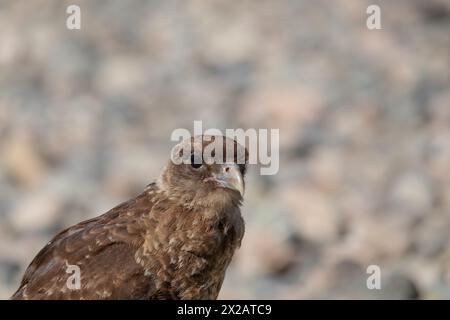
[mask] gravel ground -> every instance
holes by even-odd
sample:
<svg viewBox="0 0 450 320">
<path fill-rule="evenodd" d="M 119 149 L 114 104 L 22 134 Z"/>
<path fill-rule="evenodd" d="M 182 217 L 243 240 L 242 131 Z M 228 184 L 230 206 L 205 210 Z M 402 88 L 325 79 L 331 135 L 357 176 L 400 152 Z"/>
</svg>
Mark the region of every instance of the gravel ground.
<svg viewBox="0 0 450 320">
<path fill-rule="evenodd" d="M 250 299 L 357 298 L 367 299 L 450 298 L 450 2 L 434 0 L 363 1 L 359 0 L 275 1 L 106 1 L 8 0 L 0 2 L 0 298 L 8 298 L 18 285 L 22 273 L 37 251 L 60 229 L 103 212 L 136 194 L 157 176 L 173 145 L 169 136 L 175 128 L 193 129 L 193 120 L 203 120 L 204 128 L 280 128 L 280 172 L 273 176 L 261 176 L 257 167 L 250 168 L 244 210 L 247 228 L 243 244 L 227 274 L 220 298 Z M 82 15 L 82 30 L 65 29 L 66 5 L 80 4 Z M 366 6 L 374 3 L 381 6 L 382 30 L 366 29 Z M 366 289 L 367 266 L 375 264 L 381 268 L 381 290 Z"/>
</svg>

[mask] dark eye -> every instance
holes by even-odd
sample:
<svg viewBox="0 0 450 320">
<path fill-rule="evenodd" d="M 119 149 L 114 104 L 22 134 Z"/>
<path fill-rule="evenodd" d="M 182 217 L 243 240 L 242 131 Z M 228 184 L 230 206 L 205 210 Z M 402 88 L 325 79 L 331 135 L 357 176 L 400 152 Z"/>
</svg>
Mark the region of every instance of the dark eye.
<svg viewBox="0 0 450 320">
<path fill-rule="evenodd" d="M 202 163 L 197 163 L 200 162 L 198 158 L 193 154 L 191 156 L 191 166 L 196 169 L 200 168 L 202 165 Z"/>
</svg>

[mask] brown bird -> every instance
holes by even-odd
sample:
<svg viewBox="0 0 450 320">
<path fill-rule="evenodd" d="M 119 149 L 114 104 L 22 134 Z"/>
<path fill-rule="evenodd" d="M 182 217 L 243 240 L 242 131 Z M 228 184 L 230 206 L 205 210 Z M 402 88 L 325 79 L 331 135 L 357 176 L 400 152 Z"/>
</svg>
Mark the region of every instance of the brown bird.
<svg viewBox="0 0 450 320">
<path fill-rule="evenodd" d="M 201 136 L 198 142 L 193 138 L 181 142 L 179 146 L 188 146 L 191 152 L 191 160 L 201 160 L 179 165 L 170 160 L 157 180 L 149 185 L 140 195 L 119 205 L 102 215 L 75 225 L 57 234 L 37 255 L 28 267 L 19 288 L 10 299 L 217 299 L 228 266 L 235 251 L 240 245 L 244 232 L 244 223 L 240 210 L 244 188 L 244 177 L 247 166 L 248 155 L 246 150 L 233 140 L 219 136 Z M 202 152 L 208 147 L 223 144 L 223 157 L 228 160 L 230 140 L 235 152 L 233 163 L 205 163 L 201 158 Z M 244 150 L 245 156 L 243 164 L 238 161 L 236 150 Z M 79 273 L 78 285 L 73 281 L 78 269 Z"/>
</svg>

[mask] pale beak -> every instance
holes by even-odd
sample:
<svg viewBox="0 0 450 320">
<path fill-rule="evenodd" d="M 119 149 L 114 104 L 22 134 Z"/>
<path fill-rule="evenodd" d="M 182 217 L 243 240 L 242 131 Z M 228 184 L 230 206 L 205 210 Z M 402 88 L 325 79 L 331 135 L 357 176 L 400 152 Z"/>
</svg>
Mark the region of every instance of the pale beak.
<svg viewBox="0 0 450 320">
<path fill-rule="evenodd" d="M 221 167 L 221 173 L 213 173 L 214 180 L 222 187 L 238 191 L 243 197 L 245 188 L 243 178 L 241 173 L 239 169 L 239 166 L 233 163 L 234 164 L 223 164 Z"/>
</svg>

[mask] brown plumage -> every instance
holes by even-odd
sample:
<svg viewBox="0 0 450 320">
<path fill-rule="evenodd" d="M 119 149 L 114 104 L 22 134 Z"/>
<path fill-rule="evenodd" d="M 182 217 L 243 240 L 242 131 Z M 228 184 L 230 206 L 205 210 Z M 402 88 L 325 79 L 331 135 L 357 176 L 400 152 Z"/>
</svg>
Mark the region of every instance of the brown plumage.
<svg viewBox="0 0 450 320">
<path fill-rule="evenodd" d="M 242 201 L 243 179 L 247 164 L 175 164 L 170 160 L 156 182 L 151 184 L 137 197 L 121 204 L 102 215 L 75 225 L 59 233 L 41 250 L 28 267 L 19 288 L 11 299 L 214 299 L 218 296 L 225 274 L 234 252 L 240 245 L 244 232 L 244 224 L 239 207 Z M 77 265 L 81 276 L 79 289 L 68 288 L 67 282 L 71 274 L 66 273 L 68 265 Z M 192 139 L 182 142 L 192 147 L 192 157 L 211 143 L 219 143 L 213 138 L 211 142 L 204 138 L 198 144 Z M 235 148 L 243 148 L 231 139 Z"/>
</svg>

